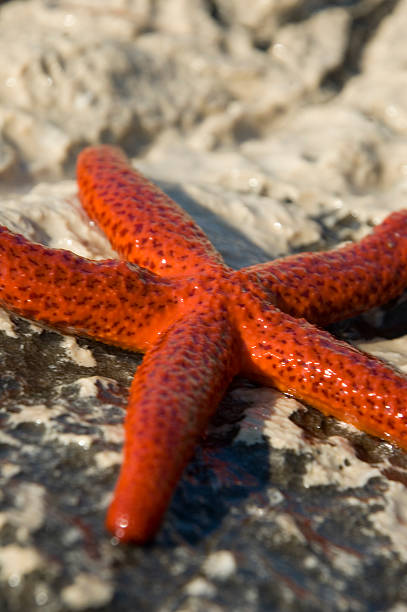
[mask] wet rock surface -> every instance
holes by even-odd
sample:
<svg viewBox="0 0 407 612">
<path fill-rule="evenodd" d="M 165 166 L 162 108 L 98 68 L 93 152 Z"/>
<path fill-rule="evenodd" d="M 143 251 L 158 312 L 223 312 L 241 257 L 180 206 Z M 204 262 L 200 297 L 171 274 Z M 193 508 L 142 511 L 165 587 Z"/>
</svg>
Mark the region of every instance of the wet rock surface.
<svg viewBox="0 0 407 612">
<path fill-rule="evenodd" d="M 241 2 L 226 0 L 120 0 L 78 1 L 12 0 L 0 4 L 0 222 L 38 242 L 94 258 L 113 257 L 109 244 L 80 210 L 72 177 L 75 154 L 88 143 L 113 142 L 125 147 L 137 165 L 191 213 L 231 265 L 237 268 L 302 250 L 330 248 L 360 237 L 392 211 L 406 206 L 407 163 L 404 24 L 407 11 L 406 0 L 330 2 L 293 0 Z M 181 481 L 157 540 L 147 547 L 120 546 L 103 528 L 104 515 L 121 461 L 122 427 L 129 385 L 142 357 L 88 340 L 64 337 L 1 311 L 0 326 L 0 610 L 62 612 L 73 610 L 127 611 L 310 610 L 407 610 L 407 454 L 274 391 L 238 378 L 231 386 Z M 405 295 L 390 305 L 334 326 L 330 331 L 407 372 L 407 318 Z"/>
</svg>

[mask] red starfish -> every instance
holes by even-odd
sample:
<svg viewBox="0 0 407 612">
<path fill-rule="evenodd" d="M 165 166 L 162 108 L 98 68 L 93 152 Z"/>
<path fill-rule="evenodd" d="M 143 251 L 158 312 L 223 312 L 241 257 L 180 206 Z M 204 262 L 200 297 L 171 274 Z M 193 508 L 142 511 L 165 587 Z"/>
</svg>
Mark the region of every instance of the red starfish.
<svg viewBox="0 0 407 612">
<path fill-rule="evenodd" d="M 203 232 L 177 204 L 130 167 L 120 150 L 104 146 L 83 150 L 78 161 L 79 192 L 84 209 L 100 225 L 123 260 L 90 261 L 68 252 L 48 249 L 0 227 L 0 304 L 24 317 L 50 325 L 57 329 L 90 337 L 131 350 L 147 352 L 133 380 L 125 425 L 126 433 L 123 465 L 107 517 L 107 526 L 120 540 L 146 541 L 155 534 L 183 470 L 218 403 L 233 377 L 239 373 L 277 388 L 363 430 L 407 448 L 407 379 L 386 365 L 340 341 L 312 324 L 324 325 L 381 304 L 400 294 L 407 285 L 407 210 L 391 215 L 360 243 L 327 253 L 307 253 L 235 271 L 226 266 Z"/>
</svg>

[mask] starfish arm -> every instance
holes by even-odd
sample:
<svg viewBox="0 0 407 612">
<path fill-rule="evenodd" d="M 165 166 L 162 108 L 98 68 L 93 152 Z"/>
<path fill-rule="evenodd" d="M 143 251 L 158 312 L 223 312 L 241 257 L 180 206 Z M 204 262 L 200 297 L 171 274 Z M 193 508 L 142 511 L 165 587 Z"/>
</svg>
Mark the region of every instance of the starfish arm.
<svg viewBox="0 0 407 612">
<path fill-rule="evenodd" d="M 396 297 L 407 287 L 407 209 L 392 214 L 369 235 L 358 243 L 349 245 L 334 251 L 317 253 L 306 253 L 247 268 L 247 272 L 257 276 L 269 292 L 273 294 L 274 302 L 280 309 L 297 317 L 304 317 L 315 324 L 324 325 L 360 313 L 375 306 L 383 304 Z"/>
<path fill-rule="evenodd" d="M 163 276 L 171 276 L 184 275 L 203 270 L 209 266 L 224 265 L 221 256 L 211 244 L 208 238 L 187 213 L 157 187 L 131 167 L 127 159 L 119 149 L 107 146 L 84 149 L 78 159 L 77 170 L 80 198 L 83 206 L 90 217 L 96 221 L 106 234 L 115 250 L 127 260 L 138 264 Z"/>
<path fill-rule="evenodd" d="M 105 342 L 134 350 L 144 350 L 152 344 L 162 328 L 167 326 L 176 316 L 177 304 L 176 289 L 173 283 L 131 264 L 115 260 L 91 261 L 64 250 L 55 250 L 30 242 L 20 235 L 14 234 L 0 225 L 0 305 L 26 318 L 48 325 L 65 332 L 88 336 Z"/>
<path fill-rule="evenodd" d="M 302 319 L 296 319 L 273 308 L 267 310 L 259 308 L 250 325 L 242 326 L 242 338 L 246 348 L 244 372 L 319 409 L 325 414 L 334 416 L 366 432 L 397 444 L 407 450 L 407 378 L 382 362 L 336 339 Z"/>
<path fill-rule="evenodd" d="M 158 529 L 178 481 L 197 444 L 228 385 L 238 369 L 235 333 L 231 325 L 221 312 L 217 315 L 212 312 L 199 313 L 195 312 L 173 325 L 166 334 L 146 355 L 136 374 L 132 385 L 125 427 L 124 459 L 114 496 L 107 515 L 107 528 L 121 540 L 143 542 L 150 540 Z"/>
</svg>

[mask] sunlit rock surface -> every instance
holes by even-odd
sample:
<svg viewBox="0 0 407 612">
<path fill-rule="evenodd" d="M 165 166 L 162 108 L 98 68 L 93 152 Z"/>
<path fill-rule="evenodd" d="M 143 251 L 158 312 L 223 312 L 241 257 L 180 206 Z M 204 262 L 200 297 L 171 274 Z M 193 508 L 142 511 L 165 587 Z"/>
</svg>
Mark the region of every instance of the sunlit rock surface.
<svg viewBox="0 0 407 612">
<path fill-rule="evenodd" d="M 359 239 L 391 211 L 407 206 L 406 0 L 359 0 L 329 3 L 317 0 L 89 0 L 85 1 L 13 0 L 0 3 L 0 222 L 38 242 L 93 258 L 115 257 L 106 240 L 80 209 L 73 180 L 75 156 L 84 145 L 108 141 L 123 146 L 138 166 L 191 213 L 231 265 L 236 268 L 303 250 L 332 248 L 348 240 Z M 0 311 L 0 611 L 66 612 L 71 610 L 244 611 L 401 611 L 407 609 L 407 455 L 276 392 L 238 379 L 232 385 L 177 490 L 166 520 L 153 545 L 143 548 L 118 545 L 103 529 L 104 516 L 121 460 L 122 427 L 128 388 L 141 357 L 83 339 L 67 338 Z M 407 373 L 407 305 L 403 295 L 396 303 L 334 327 L 333 332 Z"/>
</svg>

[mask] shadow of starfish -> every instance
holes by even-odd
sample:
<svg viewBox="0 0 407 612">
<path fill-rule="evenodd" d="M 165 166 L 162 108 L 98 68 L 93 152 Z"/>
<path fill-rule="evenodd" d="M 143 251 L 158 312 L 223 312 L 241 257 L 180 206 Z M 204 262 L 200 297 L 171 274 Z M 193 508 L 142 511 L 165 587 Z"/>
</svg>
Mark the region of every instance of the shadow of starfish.
<svg viewBox="0 0 407 612">
<path fill-rule="evenodd" d="M 78 160 L 79 195 L 86 212 L 100 225 L 123 260 L 90 261 L 66 251 L 58 251 L 34 244 L 2 227 L 0 231 L 0 302 L 15 313 L 66 332 L 91 337 L 123 348 L 147 352 L 132 382 L 125 427 L 126 435 L 122 468 L 107 518 L 107 526 L 120 540 L 145 542 L 155 535 L 183 470 L 192 455 L 197 441 L 234 376 L 239 374 L 274 387 L 363 430 L 406 448 L 406 417 L 407 379 L 390 367 L 336 339 L 318 327 L 361 312 L 399 295 L 407 284 L 407 210 L 393 214 L 360 243 L 327 253 L 303 254 L 237 270 L 229 269 L 201 229 L 176 203 L 129 166 L 125 157 L 114 147 L 85 148 Z"/>
</svg>

